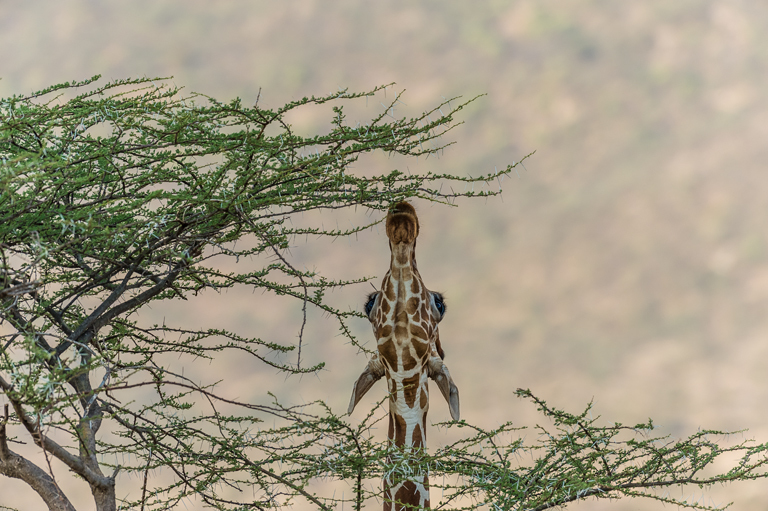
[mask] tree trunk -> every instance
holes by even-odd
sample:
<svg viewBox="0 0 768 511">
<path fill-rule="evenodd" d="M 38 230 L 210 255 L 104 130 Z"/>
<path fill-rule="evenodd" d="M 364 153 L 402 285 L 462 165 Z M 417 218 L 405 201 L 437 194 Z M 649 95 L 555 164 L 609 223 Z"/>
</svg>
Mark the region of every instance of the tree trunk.
<svg viewBox="0 0 768 511">
<path fill-rule="evenodd" d="M 116 511 L 115 485 L 112 479 L 112 484 L 107 487 L 98 487 L 92 486 L 92 492 L 96 505 L 96 511 Z"/>
<path fill-rule="evenodd" d="M 40 495 L 50 511 L 76 511 L 67 498 L 56 484 L 52 477 L 38 466 L 19 455 L 7 449 L 7 445 L 0 445 L 0 474 L 13 478 L 21 479 Z"/>
</svg>

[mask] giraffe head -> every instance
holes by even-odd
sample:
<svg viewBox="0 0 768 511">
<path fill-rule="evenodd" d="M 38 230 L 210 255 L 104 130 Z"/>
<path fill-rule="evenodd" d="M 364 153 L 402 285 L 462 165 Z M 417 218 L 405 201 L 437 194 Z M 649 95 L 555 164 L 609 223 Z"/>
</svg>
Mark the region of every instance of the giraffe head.
<svg viewBox="0 0 768 511">
<path fill-rule="evenodd" d="M 390 395 L 390 437 L 396 445 L 423 446 L 425 437 L 424 427 L 428 405 L 428 377 L 434 380 L 448 404 L 453 419 L 459 420 L 459 393 L 443 360 L 444 356 L 439 337 L 438 325 L 446 311 L 442 295 L 427 289 L 418 271 L 415 256 L 416 239 L 419 233 L 419 224 L 414 207 L 402 201 L 392 208 L 386 219 L 386 229 L 391 254 L 390 267 L 383 280 L 380 290 L 369 295 L 365 308 L 377 341 L 377 351 L 355 384 L 348 410 L 350 414 L 362 397 L 378 379 L 385 375 L 388 382 Z"/>
</svg>

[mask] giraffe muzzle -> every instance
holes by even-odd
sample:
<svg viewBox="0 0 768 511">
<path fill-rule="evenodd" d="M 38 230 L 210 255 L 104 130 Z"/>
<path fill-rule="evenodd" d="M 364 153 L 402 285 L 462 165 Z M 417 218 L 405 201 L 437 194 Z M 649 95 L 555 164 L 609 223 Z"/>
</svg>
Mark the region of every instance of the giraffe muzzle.
<svg viewBox="0 0 768 511">
<path fill-rule="evenodd" d="M 399 202 L 389 213 L 386 220 L 386 232 L 389 239 L 394 246 L 402 243 L 409 244 L 413 243 L 417 238 L 419 231 L 419 225 L 415 210 L 411 205 L 405 202 Z"/>
</svg>

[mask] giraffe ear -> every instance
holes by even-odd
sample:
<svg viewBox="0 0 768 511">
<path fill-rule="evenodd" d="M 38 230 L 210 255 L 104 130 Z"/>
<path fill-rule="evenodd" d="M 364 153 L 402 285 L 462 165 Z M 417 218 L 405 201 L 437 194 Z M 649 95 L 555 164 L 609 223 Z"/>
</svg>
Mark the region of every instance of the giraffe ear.
<svg viewBox="0 0 768 511">
<path fill-rule="evenodd" d="M 351 414 L 359 400 L 368 392 L 373 385 L 377 381 L 384 375 L 384 368 L 378 358 L 378 354 L 374 354 L 367 366 L 354 385 L 353 390 L 348 409 L 348 414 Z"/>
<path fill-rule="evenodd" d="M 451 377 L 448 369 L 439 357 L 433 355 L 429 362 L 429 375 L 436 383 L 442 394 L 449 406 L 451 417 L 455 420 L 459 420 L 460 416 L 459 391 Z"/>
</svg>

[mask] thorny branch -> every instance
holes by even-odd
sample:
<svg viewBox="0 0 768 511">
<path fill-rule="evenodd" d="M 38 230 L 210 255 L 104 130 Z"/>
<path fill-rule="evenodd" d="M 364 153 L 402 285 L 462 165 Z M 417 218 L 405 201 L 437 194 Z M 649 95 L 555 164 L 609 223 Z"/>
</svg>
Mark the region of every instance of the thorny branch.
<svg viewBox="0 0 768 511">
<path fill-rule="evenodd" d="M 462 438 L 430 455 L 396 453 L 378 438 L 376 409 L 355 426 L 320 402 L 302 406 L 252 403 L 223 395 L 214 379 L 197 383 L 175 367 L 207 361 L 230 349 L 286 374 L 315 373 L 323 362 L 309 366 L 301 359 L 309 307 L 315 307 L 336 321 L 343 336 L 361 350 L 347 323 L 362 314 L 333 306 L 324 294 L 332 289 L 367 281 L 366 277 L 333 281 L 314 271 L 302 271 L 287 251 L 296 240 L 311 236 L 336 238 L 352 235 L 379 223 L 375 219 L 347 229 L 326 229 L 310 214 L 353 207 L 383 213 L 393 203 L 410 197 L 451 204 L 456 198 L 499 194 L 492 186 L 516 166 L 474 177 L 405 173 L 395 170 L 367 176 L 356 174 L 352 165 L 364 154 L 377 150 L 411 157 L 439 155 L 450 143 L 441 138 L 458 125 L 453 118 L 467 104 L 449 100 L 411 119 L 393 117 L 399 95 L 367 123 L 347 123 L 343 105 L 384 90 L 304 98 L 274 110 L 195 95 L 185 97 L 161 80 L 123 80 L 98 86 L 95 79 L 0 100 L 0 391 L 6 401 L 0 427 L 0 474 L 21 480 L 37 491 L 51 509 L 73 509 L 50 474 L 10 449 L 14 430 L 33 439 L 47 457 L 57 458 L 89 485 L 98 510 L 117 510 L 117 472 L 138 477 L 142 490 L 120 502 L 121 509 L 168 509 L 192 499 L 216 509 L 271 509 L 302 501 L 325 511 L 346 503 L 358 509 L 380 495 L 380 477 L 403 478 L 417 470 L 430 470 L 432 488 L 444 495 L 439 509 L 546 509 L 584 498 L 643 497 L 699 509 L 713 508 L 653 493 L 659 488 L 689 484 L 703 485 L 765 477 L 766 445 L 728 442 L 720 432 L 702 431 L 678 442 L 653 437 L 653 424 L 602 426 L 586 412 L 574 415 L 551 408 L 527 390 L 517 394 L 537 406 L 550 425 L 534 428 L 541 436 L 531 445 L 519 437 L 521 427 L 509 423 L 490 431 L 457 421 L 446 426 L 465 429 Z M 212 327 L 199 329 L 144 324 L 139 313 L 147 305 L 243 286 L 302 301 L 298 346 Z M 330 132 L 312 137 L 297 136 L 284 116 L 310 104 L 331 107 Z M 352 496 L 320 495 L 312 482 L 328 478 L 353 484 Z M 725 473 L 715 470 L 726 453 L 742 458 Z M 283 363 L 282 358 L 296 349 L 296 364 Z M 466 186 L 464 193 L 452 190 L 456 181 Z M 225 272 L 222 261 L 238 263 Z"/>
<path fill-rule="evenodd" d="M 324 292 L 368 279 L 330 280 L 315 272 L 301 271 L 285 252 L 301 236 L 345 237 L 372 227 L 378 220 L 339 231 L 308 224 L 294 226 L 292 220 L 308 213 L 354 207 L 383 212 L 393 203 L 413 196 L 445 203 L 459 196 L 489 196 L 500 191 L 443 194 L 442 181 L 488 184 L 514 167 L 480 177 L 413 175 L 394 170 L 371 176 L 357 175 L 350 166 L 366 153 L 380 151 L 414 157 L 437 154 L 449 144 L 441 138 L 459 124 L 452 117 L 469 103 L 445 102 L 411 119 L 391 116 L 397 98 L 366 123 L 347 124 L 342 106 L 386 89 L 300 99 L 275 110 L 243 106 L 239 99 L 226 103 L 201 95 L 184 96 L 160 79 L 121 80 L 101 85 L 95 79 L 53 86 L 31 95 L 0 99 L 0 389 L 15 413 L 2 423 L 2 446 L 7 446 L 6 430 L 17 426 L 49 455 L 62 461 L 90 485 L 98 509 L 115 509 L 115 474 L 120 470 L 143 477 L 142 495 L 129 498 L 124 507 L 167 509 L 193 494 L 213 506 L 244 505 L 226 497 L 218 488 L 254 487 L 258 495 L 249 505 L 270 507 L 299 496 L 321 507 L 334 505 L 306 489 L 311 479 L 324 470 L 302 465 L 304 443 L 285 449 L 261 440 L 282 430 L 258 429 L 263 417 L 298 425 L 310 420 L 295 409 L 240 402 L 212 393 L 214 382 L 200 386 L 160 363 L 165 355 L 208 360 L 225 350 L 236 350 L 288 374 L 316 373 L 324 364 L 307 365 L 301 357 L 310 305 L 336 319 L 342 334 L 360 348 L 346 323 L 361 314 L 333 307 Z M 192 329 L 142 324 L 138 311 L 149 304 L 242 285 L 302 300 L 297 347 L 214 328 Z M 287 114 L 306 105 L 330 106 L 330 132 L 312 137 L 299 137 L 285 120 Z M 234 272 L 222 271 L 221 260 L 252 261 L 270 253 L 277 257 L 258 267 L 239 264 Z M 171 485 L 154 487 L 148 472 L 167 469 L 177 478 Z M 254 412 L 262 418 L 224 414 L 217 406 Z M 156 397 L 146 405 L 134 396 L 151 388 Z M 281 356 L 296 350 L 296 365 L 281 362 Z M 363 499 L 362 476 L 358 470 L 358 508 Z M 117 463 L 117 454 L 133 456 L 131 463 Z M 110 478 L 101 473 L 103 466 L 115 470 Z M 64 441 L 55 440 L 44 432 L 55 431 Z M 114 442 L 102 434 L 106 423 Z M 250 424 L 257 432 L 243 433 Z"/>
</svg>

